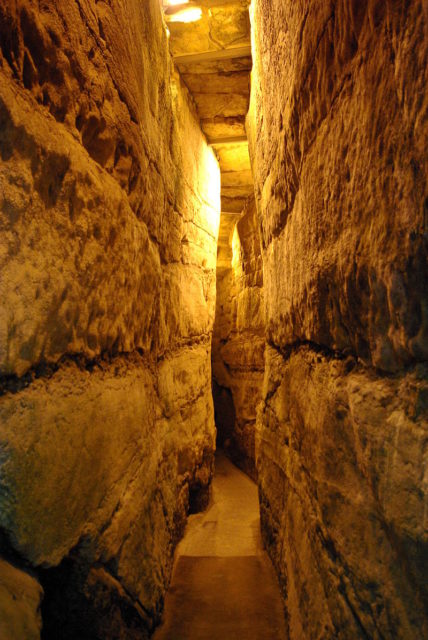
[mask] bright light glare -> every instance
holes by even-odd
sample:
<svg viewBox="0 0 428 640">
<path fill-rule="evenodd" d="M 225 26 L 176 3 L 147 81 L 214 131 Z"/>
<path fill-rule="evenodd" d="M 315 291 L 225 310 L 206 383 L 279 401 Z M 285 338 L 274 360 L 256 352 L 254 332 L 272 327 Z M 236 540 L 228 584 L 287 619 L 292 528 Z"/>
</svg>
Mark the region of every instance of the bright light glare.
<svg viewBox="0 0 428 640">
<path fill-rule="evenodd" d="M 164 0 L 163 4 L 165 5 L 163 6 L 175 6 L 183 4 L 186 4 L 190 1 L 188 0 Z"/>
<path fill-rule="evenodd" d="M 208 224 L 208 228 L 213 236 L 218 238 L 219 227 L 220 223 L 221 197 L 221 179 L 219 166 L 216 158 L 211 149 L 207 149 L 205 157 L 204 195 L 204 201 L 210 204 L 206 209 L 206 221 Z"/>
<path fill-rule="evenodd" d="M 232 267 L 235 275 L 238 275 L 241 267 L 242 262 L 241 253 L 241 242 L 237 226 L 236 227 L 236 223 L 233 231 L 232 242 Z M 239 217 L 237 215 L 237 220 Z"/>
<path fill-rule="evenodd" d="M 202 15 L 202 8 L 187 8 L 172 15 L 168 17 L 168 22 L 174 22 L 189 23 L 194 22 L 200 19 Z"/>
</svg>

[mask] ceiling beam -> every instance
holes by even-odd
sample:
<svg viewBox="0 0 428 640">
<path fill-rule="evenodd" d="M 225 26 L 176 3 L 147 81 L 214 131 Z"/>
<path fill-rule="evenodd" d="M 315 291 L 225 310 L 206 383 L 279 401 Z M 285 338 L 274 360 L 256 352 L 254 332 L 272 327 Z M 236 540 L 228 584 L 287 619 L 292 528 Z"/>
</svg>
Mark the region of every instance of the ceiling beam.
<svg viewBox="0 0 428 640">
<path fill-rule="evenodd" d="M 205 61 L 209 61 L 231 59 L 251 56 L 251 45 L 246 45 L 244 46 L 205 52 L 188 54 L 175 56 L 172 58 L 177 65 L 183 64 L 196 63 Z"/>
<path fill-rule="evenodd" d="M 208 8 L 217 7 L 215 6 L 232 5 L 237 5 L 242 4 L 242 0 L 190 0 L 197 2 L 201 6 L 205 6 Z M 250 0 L 246 0 L 246 4 L 250 6 Z"/>
<path fill-rule="evenodd" d="M 221 7 L 225 5 L 238 5 L 242 3 L 242 0 L 182 0 L 181 2 L 173 3 L 172 4 L 167 0 L 163 0 L 162 5 L 165 13 L 172 13 L 181 9 L 191 7 L 203 7 L 209 9 L 215 7 Z M 247 4 L 250 5 L 250 0 L 247 0 Z"/>
<path fill-rule="evenodd" d="M 213 138 L 208 138 L 208 144 L 212 146 L 228 144 L 239 144 L 248 143 L 248 138 L 245 136 L 237 136 L 233 137 Z"/>
</svg>

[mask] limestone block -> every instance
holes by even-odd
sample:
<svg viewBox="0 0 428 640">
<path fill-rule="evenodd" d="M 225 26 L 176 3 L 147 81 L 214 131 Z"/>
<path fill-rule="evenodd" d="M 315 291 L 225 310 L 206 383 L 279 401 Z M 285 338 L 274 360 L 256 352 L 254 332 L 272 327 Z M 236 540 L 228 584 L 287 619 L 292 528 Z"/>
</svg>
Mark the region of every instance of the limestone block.
<svg viewBox="0 0 428 640">
<path fill-rule="evenodd" d="M 229 369 L 233 371 L 246 370 L 263 371 L 264 367 L 264 355 L 265 341 L 263 335 L 258 335 L 254 332 L 250 332 L 247 325 L 246 331 L 241 329 L 234 333 L 228 335 L 228 341 L 224 340 L 224 344 L 220 348 L 220 352 L 223 360 Z"/>
<path fill-rule="evenodd" d="M 426 482 L 423 478 L 426 463 L 427 421 L 427 374 L 425 365 L 419 365 L 409 372 L 394 378 L 377 378 L 352 361 L 330 359 L 305 347 L 285 359 L 271 348 L 267 348 L 265 389 L 256 432 L 256 445 L 264 538 L 280 576 L 287 604 L 290 638 L 311 638 L 321 634 L 325 638 L 386 637 L 420 638 L 426 636 L 426 561 L 428 545 L 426 522 Z"/>
<path fill-rule="evenodd" d="M 105 351 L 126 352 L 156 348 L 152 336 L 157 321 L 153 314 L 159 306 L 162 264 L 180 262 L 187 225 L 194 224 L 200 235 L 193 238 L 200 250 L 197 263 L 206 286 L 203 270 L 215 257 L 220 201 L 220 174 L 214 154 L 206 145 L 184 86 L 171 68 L 159 8 L 154 1 L 147 3 L 130 2 L 124 14 L 118 6 L 97 5 L 92 12 L 88 4 L 80 14 L 74 3 L 50 3 L 44 11 L 36 12 L 23 0 L 12 7 L 7 2 L 0 3 L 1 28 L 16 30 L 16 50 L 7 51 L 7 37 L 3 38 L 0 95 L 1 141 L 0 195 L 2 230 L 1 251 L 0 370 L 4 374 L 20 376 L 41 361 L 57 362 L 64 353 L 82 353 L 91 358 Z M 123 38 L 123 20 L 132 25 L 134 39 Z M 117 57 L 112 60 L 108 43 Z M 135 24 L 146 24 L 140 32 Z M 28 76 L 28 64 L 35 72 Z M 79 28 L 84 35 L 79 42 Z"/>
<path fill-rule="evenodd" d="M 3 149 L 10 144 L 11 154 L 0 166 L 0 180 L 3 187 L 1 214 L 4 223 L 1 290 L 2 305 L 0 319 L 0 352 L 2 373 L 22 375 L 29 368 L 41 360 L 56 361 L 66 352 L 84 353 L 91 358 L 105 350 L 131 351 L 135 348 L 148 349 L 152 310 L 159 295 L 160 263 L 157 249 L 150 240 L 146 226 L 136 219 L 125 194 L 114 179 L 91 160 L 73 137 L 64 130 L 57 130 L 35 104 L 33 109 L 19 93 L 1 83 L 0 96 L 3 121 Z"/>
<path fill-rule="evenodd" d="M 264 537 L 278 571 L 286 599 L 290 639 L 371 637 L 416 639 L 427 635 L 426 547 L 426 408 L 427 302 L 426 218 L 427 62 L 426 13 L 420 0 L 413 0 L 400 9 L 394 1 L 349 2 L 344 0 L 304 2 L 253 0 L 252 7 L 254 61 L 250 110 L 247 123 L 262 247 L 267 342 L 267 366 L 256 441 Z"/>
<path fill-rule="evenodd" d="M 34 564 L 50 567 L 70 557 L 89 569 L 96 563 L 102 563 L 138 605 L 142 605 L 153 624 L 170 575 L 173 547 L 183 529 L 192 488 L 207 488 L 211 476 L 214 438 L 209 347 L 208 343 L 185 349 L 163 360 L 155 376 L 140 355 L 98 362 L 91 371 L 72 363 L 63 367 L 49 379 L 39 379 L 18 394 L 6 394 L 0 400 L 1 439 L 3 453 L 0 480 L 0 524 L 17 550 Z"/>
<path fill-rule="evenodd" d="M 248 144 L 244 143 L 237 144 L 217 145 L 216 144 L 215 149 L 222 172 L 235 171 L 249 172 L 249 176 L 251 172 L 251 168 L 248 148 Z M 252 175 L 249 182 L 253 183 Z"/>
<path fill-rule="evenodd" d="M 219 246 L 224 250 L 219 255 L 217 271 L 217 298 L 212 353 L 214 388 L 214 401 L 217 408 L 216 415 L 219 443 L 229 451 L 235 461 L 251 476 L 255 477 L 255 440 L 254 435 L 257 405 L 261 399 L 264 367 L 264 351 L 265 345 L 264 326 L 263 276 L 260 266 L 261 253 L 254 200 L 250 198 L 242 215 L 238 217 L 231 215 L 222 217 L 219 240 Z"/>
<path fill-rule="evenodd" d="M 221 116 L 217 116 L 210 118 L 201 119 L 201 125 L 206 135 L 211 139 L 241 137 L 246 135 L 245 128 L 245 115 L 240 116 L 231 116 L 227 117 Z M 229 211 L 229 209 L 224 209 L 225 211 Z"/>
<path fill-rule="evenodd" d="M 50 380 L 40 379 L 17 395 L 7 393 L 0 401 L 2 446 L 5 452 L 1 469 L 1 525 L 10 535 L 16 548 L 35 564 L 58 564 L 78 542 L 89 520 L 96 529 L 107 520 L 139 465 L 141 460 L 148 456 L 150 441 L 155 438 L 154 432 L 156 415 L 153 382 L 148 371 L 119 359 L 113 367 L 101 366 L 90 372 L 73 364 L 61 369 Z"/>
<path fill-rule="evenodd" d="M 245 187 L 253 184 L 251 170 L 243 171 L 235 170 L 237 171 L 222 172 L 222 187 Z"/>
<path fill-rule="evenodd" d="M 44 615 L 54 634 L 61 623 L 61 637 L 147 638 L 157 620 L 170 574 L 174 548 L 183 529 L 188 511 L 206 499 L 212 468 L 215 433 L 211 389 L 210 343 L 215 311 L 215 267 L 220 208 L 220 170 L 213 150 L 208 147 L 186 87 L 172 66 L 159 0 L 108 3 L 49 0 L 36 7 L 27 0 L 0 0 L 0 526 L 12 546 L 38 570 L 45 592 Z"/>
<path fill-rule="evenodd" d="M 198 94 L 233 93 L 249 95 L 249 75 L 247 70 L 242 71 L 237 71 L 233 73 L 220 71 L 219 73 L 183 73 L 182 78 L 192 94 Z"/>
<path fill-rule="evenodd" d="M 247 188 L 243 194 L 228 193 L 226 189 L 222 191 L 221 204 L 221 209 L 227 212 L 241 213 L 245 205 L 246 201 L 248 197 L 248 192 Z"/>
<path fill-rule="evenodd" d="M 39 640 L 41 627 L 40 604 L 43 592 L 41 587 L 35 578 L 15 567 L 11 564 L 0 558 L 0 633 L 2 640 L 15 640 L 19 639 L 32 640 Z"/>
<path fill-rule="evenodd" d="M 415 360 L 422 361 L 427 358 L 426 241 L 424 234 L 427 124 L 422 115 L 427 107 L 427 44 L 425 35 L 426 17 L 419 0 L 412 1 L 404 13 L 397 11 L 394 2 L 350 3 L 344 1 L 295 3 L 276 0 L 267 12 L 264 1 L 253 2 L 255 66 L 248 127 L 264 250 L 268 339 L 282 346 L 306 339 L 336 349 L 349 350 L 384 371 L 395 371 Z"/>
<path fill-rule="evenodd" d="M 185 77 L 189 74 L 201 75 L 212 74 L 227 76 L 228 74 L 245 71 L 251 71 L 252 65 L 252 60 L 251 56 L 229 58 L 193 61 L 185 63 L 177 60 L 177 64 L 181 75 Z"/>
<path fill-rule="evenodd" d="M 234 45 L 249 41 L 250 25 L 248 11 L 248 1 L 232 3 L 228 6 L 213 7 L 210 11 L 211 21 L 211 33 L 213 38 L 217 41 L 221 42 L 223 46 Z"/>
<path fill-rule="evenodd" d="M 199 4 L 201 11 L 200 19 L 188 23 L 173 18 L 167 22 L 171 35 L 171 50 L 174 55 L 203 52 L 231 46 L 237 46 L 250 43 L 250 26 L 248 12 L 248 2 L 235 1 L 226 3 L 222 6 L 218 6 L 218 3 L 207 0 L 203 0 Z"/>
<path fill-rule="evenodd" d="M 194 95 L 199 115 L 201 119 L 213 118 L 220 115 L 226 117 L 231 117 L 238 116 L 246 113 L 248 106 L 248 95 L 237 93 L 225 93 L 219 94 L 197 93 Z"/>
</svg>

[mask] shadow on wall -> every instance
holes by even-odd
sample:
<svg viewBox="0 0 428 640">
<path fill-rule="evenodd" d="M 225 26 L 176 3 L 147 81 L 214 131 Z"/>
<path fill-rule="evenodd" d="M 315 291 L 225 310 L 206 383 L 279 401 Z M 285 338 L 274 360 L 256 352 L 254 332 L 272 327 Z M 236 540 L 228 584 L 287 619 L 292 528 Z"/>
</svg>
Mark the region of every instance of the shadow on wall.
<svg viewBox="0 0 428 640">
<path fill-rule="evenodd" d="M 217 448 L 221 448 L 226 451 L 232 446 L 236 415 L 232 393 L 229 389 L 220 385 L 213 379 L 212 386 L 215 417 L 215 422 L 217 429 L 217 441 L 216 439 Z"/>
<path fill-rule="evenodd" d="M 235 464 L 256 481 L 257 475 L 255 461 L 255 431 L 257 407 L 261 399 L 264 371 L 265 332 L 263 292 L 263 274 L 257 216 L 254 198 L 248 198 L 241 216 L 232 215 L 228 218 L 222 215 L 217 267 L 217 288 L 216 309 L 212 345 L 212 357 L 213 393 L 216 406 L 216 423 L 219 431 L 218 442 Z"/>
<path fill-rule="evenodd" d="M 131 640 L 145 640 L 149 638 L 156 622 L 144 613 L 142 608 L 104 568 L 91 566 L 76 555 L 71 554 L 70 557 L 64 559 L 59 566 L 41 572 L 40 577 L 45 593 L 42 608 L 43 627 L 41 636 L 42 640 L 91 640 L 108 637 L 127 638 Z"/>
</svg>

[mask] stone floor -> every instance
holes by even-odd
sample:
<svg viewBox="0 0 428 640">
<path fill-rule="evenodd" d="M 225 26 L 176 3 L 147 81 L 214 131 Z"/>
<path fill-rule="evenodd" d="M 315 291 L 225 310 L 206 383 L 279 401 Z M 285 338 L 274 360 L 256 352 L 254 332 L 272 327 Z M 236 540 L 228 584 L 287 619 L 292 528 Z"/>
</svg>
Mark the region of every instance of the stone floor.
<svg viewBox="0 0 428 640">
<path fill-rule="evenodd" d="M 163 625 L 155 632 L 154 640 L 285 640 L 285 629 L 282 606 L 278 584 L 269 559 L 263 549 L 260 536 L 257 491 L 256 485 L 220 453 L 217 457 L 212 499 L 210 506 L 204 513 L 190 517 L 185 535 L 177 550 L 172 583 L 166 598 Z"/>
</svg>

